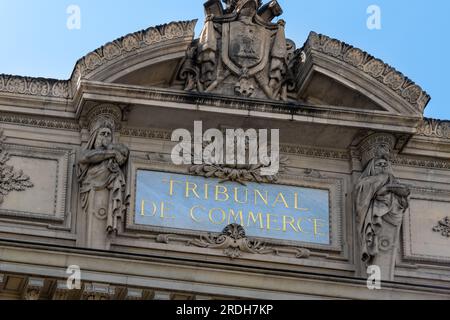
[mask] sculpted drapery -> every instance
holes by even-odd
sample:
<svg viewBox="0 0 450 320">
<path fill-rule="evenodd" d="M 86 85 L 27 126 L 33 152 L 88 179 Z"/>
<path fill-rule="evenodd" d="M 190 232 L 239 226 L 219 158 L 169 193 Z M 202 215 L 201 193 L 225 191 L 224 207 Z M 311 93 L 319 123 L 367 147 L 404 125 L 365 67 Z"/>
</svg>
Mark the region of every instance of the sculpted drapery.
<svg viewBox="0 0 450 320">
<path fill-rule="evenodd" d="M 393 175 L 391 164 L 387 154 L 381 152 L 369 162 L 365 170 L 361 176 L 355 190 L 355 199 L 357 218 L 359 222 L 358 229 L 360 235 L 361 255 L 362 260 L 368 264 L 372 264 L 374 259 L 380 252 L 380 248 L 387 247 L 385 248 L 395 247 L 395 236 L 385 238 L 382 231 L 386 223 L 394 227 L 394 230 L 399 229 L 403 221 L 403 216 L 408 207 L 408 201 L 409 191 L 407 187 L 398 183 L 397 179 Z"/>
<path fill-rule="evenodd" d="M 122 144 L 118 144 L 114 143 L 114 123 L 104 118 L 98 120 L 95 125 L 91 130 L 91 134 L 88 142 L 82 152 L 81 158 L 79 162 L 79 170 L 78 177 L 80 184 L 80 195 L 82 208 L 86 214 L 91 215 L 100 220 L 106 220 L 106 230 L 108 233 L 117 232 L 119 220 L 124 216 L 126 208 L 128 197 L 126 190 L 126 181 L 123 168 L 128 159 L 129 151 L 127 147 Z"/>
</svg>

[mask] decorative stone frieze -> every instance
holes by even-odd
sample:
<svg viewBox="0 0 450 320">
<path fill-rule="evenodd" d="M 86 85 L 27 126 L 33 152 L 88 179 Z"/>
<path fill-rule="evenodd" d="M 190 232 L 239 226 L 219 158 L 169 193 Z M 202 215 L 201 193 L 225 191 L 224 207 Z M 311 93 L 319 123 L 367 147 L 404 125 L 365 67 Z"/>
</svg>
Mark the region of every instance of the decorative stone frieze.
<svg viewBox="0 0 450 320">
<path fill-rule="evenodd" d="M 436 119 L 425 118 L 417 129 L 417 134 L 421 136 L 430 137 L 435 138 L 450 139 L 450 121 L 444 121 Z"/>
<path fill-rule="evenodd" d="M 0 74 L 0 93 L 4 93 L 28 95 L 48 97 L 61 98 L 68 99 L 72 97 L 70 85 L 70 81 L 64 80 L 37 78 L 25 77 L 12 75 Z"/>
</svg>

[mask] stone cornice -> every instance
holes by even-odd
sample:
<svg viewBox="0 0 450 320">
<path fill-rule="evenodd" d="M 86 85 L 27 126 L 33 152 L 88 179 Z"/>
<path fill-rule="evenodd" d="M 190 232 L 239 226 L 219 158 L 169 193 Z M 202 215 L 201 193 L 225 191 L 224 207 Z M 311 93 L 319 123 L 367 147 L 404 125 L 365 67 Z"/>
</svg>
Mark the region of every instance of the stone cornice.
<svg viewBox="0 0 450 320">
<path fill-rule="evenodd" d="M 136 54 L 136 50 L 142 50 L 166 41 L 188 38 L 193 38 L 195 34 L 195 30 L 196 20 L 189 21 L 173 22 L 133 33 L 127 35 L 108 43 L 79 59 L 69 80 L 62 80 L 41 78 L 25 77 L 21 76 L 0 74 L 0 94 L 4 93 L 11 94 L 72 99 L 78 82 L 105 64 L 111 61 L 123 59 Z"/>
<path fill-rule="evenodd" d="M 315 32 L 311 32 L 303 48 L 303 51 L 314 50 L 344 62 L 354 67 L 388 87 L 412 106 L 422 113 L 431 98 L 422 88 L 394 68 L 364 51 L 354 47 L 346 43 Z"/>
<path fill-rule="evenodd" d="M 26 95 L 70 99 L 72 96 L 70 85 L 70 81 L 66 80 L 62 80 L 16 76 L 12 75 L 0 74 L 0 93 Z"/>
<path fill-rule="evenodd" d="M 394 115 L 389 113 L 357 110 L 334 106 L 313 105 L 296 102 L 286 102 L 261 99 L 236 97 L 204 93 L 189 92 L 171 89 L 113 84 L 107 84 L 100 82 L 83 80 L 77 93 L 75 110 L 78 116 L 84 104 L 92 101 L 122 104 L 130 103 L 130 99 L 137 105 L 153 105 L 153 106 L 193 110 L 211 112 L 216 112 L 272 119 L 305 122 L 313 122 L 321 124 L 367 128 L 379 130 L 414 134 L 420 118 L 401 115 Z"/>
<path fill-rule="evenodd" d="M 86 55 L 77 62 L 71 78 L 72 84 L 76 84 L 79 80 L 84 78 L 92 72 L 103 65 L 113 60 L 120 60 L 136 54 L 136 50 L 144 50 L 149 47 L 153 46 L 166 41 L 187 38 L 193 39 L 195 34 L 195 27 L 197 20 L 192 20 L 188 21 L 173 22 L 132 33 L 108 43 Z"/>
<path fill-rule="evenodd" d="M 424 118 L 420 125 L 417 129 L 417 135 L 426 137 L 446 139 L 450 139 L 450 121 L 436 119 L 428 118 Z"/>
</svg>

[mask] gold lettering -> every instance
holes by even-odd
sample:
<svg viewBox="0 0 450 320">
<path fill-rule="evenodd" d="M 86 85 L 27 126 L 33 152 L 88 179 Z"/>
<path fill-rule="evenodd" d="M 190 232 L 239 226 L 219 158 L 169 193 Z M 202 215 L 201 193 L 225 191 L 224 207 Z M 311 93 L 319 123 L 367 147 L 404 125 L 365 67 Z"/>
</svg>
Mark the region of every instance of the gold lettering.
<svg viewBox="0 0 450 320">
<path fill-rule="evenodd" d="M 170 179 L 169 181 L 165 180 L 162 180 L 163 183 L 169 183 L 169 195 L 172 196 L 174 195 L 174 184 L 177 183 L 181 183 L 179 184 L 183 183 L 183 182 Z"/>
<path fill-rule="evenodd" d="M 283 194 L 280 192 L 277 197 L 273 205 L 274 208 L 277 204 L 278 203 L 283 203 L 285 207 L 289 209 L 289 207 Z"/>
<path fill-rule="evenodd" d="M 263 220 L 262 213 L 258 213 L 256 218 L 254 214 L 252 211 L 249 211 L 247 227 L 248 226 L 249 228 L 250 224 L 250 219 L 252 220 L 255 225 L 257 223 L 257 219 L 259 219 L 260 223 L 260 229 L 264 229 L 264 225 Z"/>
<path fill-rule="evenodd" d="M 209 219 L 211 222 L 212 223 L 218 225 L 222 225 L 224 223 L 226 219 L 226 215 L 225 211 L 219 208 L 214 208 L 209 211 Z M 213 213 L 218 211 L 220 212 L 222 216 L 222 220 L 220 222 L 214 221 L 213 217 Z"/>
<path fill-rule="evenodd" d="M 325 236 L 325 234 L 320 233 L 319 230 L 321 228 L 326 226 L 320 222 L 325 222 L 324 220 L 318 219 L 313 219 L 314 229 L 314 235 L 317 236 Z"/>
<path fill-rule="evenodd" d="M 173 216 L 166 216 L 164 215 L 169 213 L 168 212 L 170 209 L 169 205 L 171 205 L 171 203 L 169 203 L 161 202 L 161 218 L 164 219 L 175 219 L 175 217 Z"/>
<path fill-rule="evenodd" d="M 238 198 L 238 192 L 239 188 L 235 187 L 237 188 L 234 188 L 234 198 L 236 203 L 241 204 L 247 204 L 248 202 L 248 190 L 247 188 L 243 189 L 245 190 L 245 198 L 244 202 L 240 202 Z"/>
<path fill-rule="evenodd" d="M 228 189 L 224 186 L 216 186 L 215 191 L 215 201 L 225 202 L 229 200 Z M 219 199 L 219 195 L 224 195 L 225 197 L 225 199 Z M 221 192 L 220 190 L 221 188 Z"/>
<path fill-rule="evenodd" d="M 142 200 L 141 203 L 141 216 L 144 217 L 146 216 L 145 208 L 146 204 L 146 200 Z M 149 217 L 154 217 L 156 214 L 158 210 L 157 206 L 153 201 L 152 203 L 152 212 L 149 216 L 148 214 Z"/>
<path fill-rule="evenodd" d="M 264 202 L 267 207 L 268 205 L 268 191 L 265 191 L 265 199 L 264 197 L 259 190 L 255 189 L 254 191 L 255 201 L 255 205 L 259 204 L 258 203 L 258 196 Z"/>
<path fill-rule="evenodd" d="M 296 210 L 303 211 L 309 211 L 309 209 L 303 208 L 299 208 L 299 197 L 298 193 L 295 193 L 294 196 L 294 207 Z"/>
<path fill-rule="evenodd" d="M 243 226 L 244 226 L 244 221 L 243 214 L 242 210 L 238 211 L 238 213 L 235 213 L 233 209 L 230 209 L 229 211 L 228 224 L 230 224 L 232 223 L 231 220 L 233 217 L 233 222 L 236 223 L 238 223 L 238 218 L 240 218 L 241 222 L 239 224 Z"/>
<path fill-rule="evenodd" d="M 290 225 L 295 232 L 299 232 L 298 231 L 295 227 L 295 219 L 291 216 L 283 216 L 283 232 L 286 232 L 287 230 L 287 225 Z M 289 223 L 287 220 L 289 217 Z"/>
<path fill-rule="evenodd" d="M 205 200 L 208 200 L 209 190 L 209 185 L 207 184 L 205 184 L 204 192 L 205 198 Z"/>
<path fill-rule="evenodd" d="M 196 191 L 198 186 L 194 183 L 186 182 L 186 188 L 185 197 L 188 198 L 190 197 L 190 192 L 192 192 L 196 198 L 200 199 L 200 197 Z"/>
<path fill-rule="evenodd" d="M 299 218 L 297 222 L 297 226 L 300 233 L 308 233 L 306 232 L 302 229 L 301 224 L 303 222 L 303 218 Z"/>
<path fill-rule="evenodd" d="M 275 218 L 279 216 L 277 215 L 267 214 L 267 230 L 271 231 L 271 224 L 272 222 L 277 223 L 278 221 L 279 220 Z M 281 229 L 277 228 L 272 230 L 276 231 L 281 231 Z M 274 219 L 271 218 L 273 217 Z"/>
<path fill-rule="evenodd" d="M 141 216 L 144 217 L 145 215 L 145 200 L 142 200 L 141 203 Z"/>
<path fill-rule="evenodd" d="M 195 214 L 194 216 L 194 211 L 197 209 L 204 210 L 202 211 L 207 210 L 204 207 L 200 206 L 195 206 L 193 207 L 192 207 L 190 211 L 190 215 L 192 219 L 193 220 L 198 223 L 201 223 L 202 221 L 196 218 Z"/>
</svg>

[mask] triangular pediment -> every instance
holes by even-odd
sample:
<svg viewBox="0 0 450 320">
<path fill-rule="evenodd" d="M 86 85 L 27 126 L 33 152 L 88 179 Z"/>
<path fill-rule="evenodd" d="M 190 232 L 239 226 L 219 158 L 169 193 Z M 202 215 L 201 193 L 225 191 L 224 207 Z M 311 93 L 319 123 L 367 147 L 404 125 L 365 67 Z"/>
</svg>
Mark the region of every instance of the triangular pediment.
<svg viewBox="0 0 450 320">
<path fill-rule="evenodd" d="M 309 78 L 307 83 L 304 84 L 302 91 L 299 95 L 299 99 L 306 104 L 311 105 L 322 105 L 339 107 L 357 110 L 383 112 L 388 112 L 387 108 L 380 105 L 356 89 L 355 88 L 351 88 L 323 74 L 316 72 Z"/>
</svg>

